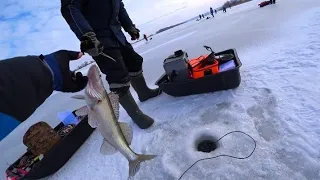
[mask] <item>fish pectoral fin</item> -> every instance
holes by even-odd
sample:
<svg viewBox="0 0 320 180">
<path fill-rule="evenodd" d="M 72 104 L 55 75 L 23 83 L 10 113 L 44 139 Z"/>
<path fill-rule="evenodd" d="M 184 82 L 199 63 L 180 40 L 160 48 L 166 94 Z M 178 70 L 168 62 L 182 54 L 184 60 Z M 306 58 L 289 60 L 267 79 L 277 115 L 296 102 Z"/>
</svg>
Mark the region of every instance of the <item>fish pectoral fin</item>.
<svg viewBox="0 0 320 180">
<path fill-rule="evenodd" d="M 111 91 L 108 95 L 109 98 L 114 112 L 115 116 L 118 121 L 119 118 L 119 106 L 120 108 L 119 103 L 119 97 L 116 93 L 112 92 Z"/>
<path fill-rule="evenodd" d="M 70 97 L 74 99 L 85 100 L 85 96 L 83 95 L 73 95 L 75 96 Z"/>
<path fill-rule="evenodd" d="M 75 114 L 78 116 L 85 116 L 89 114 L 89 110 L 87 106 L 84 106 L 80 108 L 75 111 Z"/>
<path fill-rule="evenodd" d="M 132 140 L 133 136 L 133 132 L 132 129 L 129 124 L 121 122 L 119 122 L 119 125 L 122 132 L 128 144 L 131 145 Z"/>
<path fill-rule="evenodd" d="M 93 114 L 95 113 L 91 113 L 90 110 L 91 109 L 87 109 L 89 110 L 88 120 L 88 124 L 93 128 L 97 128 L 99 125 L 99 123 L 95 115 Z"/>
<path fill-rule="evenodd" d="M 117 153 L 117 151 L 109 142 L 104 139 L 100 149 L 100 153 L 104 155 L 112 155 L 116 153 Z"/>
</svg>

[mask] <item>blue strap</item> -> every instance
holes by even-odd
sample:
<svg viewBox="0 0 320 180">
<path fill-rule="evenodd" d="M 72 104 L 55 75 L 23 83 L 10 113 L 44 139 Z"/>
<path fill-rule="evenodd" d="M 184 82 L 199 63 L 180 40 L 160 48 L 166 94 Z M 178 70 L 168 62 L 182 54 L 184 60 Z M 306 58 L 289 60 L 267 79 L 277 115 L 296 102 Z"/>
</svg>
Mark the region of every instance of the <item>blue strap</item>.
<svg viewBox="0 0 320 180">
<path fill-rule="evenodd" d="M 61 69 L 53 53 L 48 55 L 44 56 L 44 61 L 48 64 L 54 75 L 53 89 L 57 91 L 61 91 L 62 89 L 63 83 L 63 79 Z"/>
<path fill-rule="evenodd" d="M 15 129 L 20 123 L 19 121 L 14 118 L 10 116 L 0 112 L 0 142 L 3 139 Z"/>
</svg>

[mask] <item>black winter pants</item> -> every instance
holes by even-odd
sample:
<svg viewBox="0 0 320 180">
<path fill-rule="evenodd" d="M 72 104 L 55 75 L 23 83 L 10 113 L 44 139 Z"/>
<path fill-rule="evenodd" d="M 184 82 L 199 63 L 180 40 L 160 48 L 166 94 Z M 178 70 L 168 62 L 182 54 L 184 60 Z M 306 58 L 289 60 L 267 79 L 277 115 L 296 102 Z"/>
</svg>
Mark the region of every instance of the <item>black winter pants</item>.
<svg viewBox="0 0 320 180">
<path fill-rule="evenodd" d="M 111 91 L 122 92 L 128 90 L 130 86 L 130 76 L 139 76 L 142 72 L 142 68 L 143 58 L 138 54 L 134 50 L 130 43 L 126 43 L 126 45 L 124 46 L 108 48 L 105 48 L 103 52 L 116 60 L 115 62 L 108 58 L 101 55 L 97 56 L 99 57 L 94 57 L 94 59 L 98 65 L 103 74 L 105 74 Z"/>
</svg>

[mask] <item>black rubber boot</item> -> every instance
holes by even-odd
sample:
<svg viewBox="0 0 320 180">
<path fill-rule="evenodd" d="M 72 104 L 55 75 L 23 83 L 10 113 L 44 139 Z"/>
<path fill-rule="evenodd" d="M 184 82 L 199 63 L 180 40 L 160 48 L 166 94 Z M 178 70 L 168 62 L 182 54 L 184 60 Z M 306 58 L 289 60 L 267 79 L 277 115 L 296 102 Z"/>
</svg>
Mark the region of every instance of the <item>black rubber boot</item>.
<svg viewBox="0 0 320 180">
<path fill-rule="evenodd" d="M 150 89 L 147 85 L 144 77 L 142 73 L 141 75 L 133 77 L 131 77 L 131 84 L 134 89 L 137 93 L 140 101 L 143 102 L 149 99 L 157 96 L 161 94 L 163 92 L 158 88 L 154 89 Z"/>
<path fill-rule="evenodd" d="M 150 127 L 154 122 L 154 120 L 150 117 L 144 114 L 140 109 L 136 103 L 134 99 L 131 94 L 130 90 L 129 90 L 124 93 L 122 93 L 119 95 L 119 99 L 120 103 L 125 110 L 132 119 L 134 123 L 138 125 L 141 129 L 146 129 Z"/>
</svg>

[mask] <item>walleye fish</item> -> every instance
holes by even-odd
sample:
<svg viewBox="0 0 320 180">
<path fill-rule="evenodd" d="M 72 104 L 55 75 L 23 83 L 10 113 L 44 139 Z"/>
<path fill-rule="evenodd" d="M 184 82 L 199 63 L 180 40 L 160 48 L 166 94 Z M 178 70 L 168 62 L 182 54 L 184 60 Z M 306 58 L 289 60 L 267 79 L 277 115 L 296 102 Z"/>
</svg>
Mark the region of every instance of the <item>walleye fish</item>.
<svg viewBox="0 0 320 180">
<path fill-rule="evenodd" d="M 153 159 L 157 155 L 145 155 L 136 153 L 129 147 L 131 143 L 132 139 L 132 130 L 128 124 L 120 122 L 118 122 L 119 114 L 119 96 L 112 92 L 108 94 L 104 88 L 100 75 L 100 71 L 96 65 L 92 65 L 89 70 L 87 75 L 88 79 L 88 83 L 86 87 L 84 96 L 80 95 L 73 96 L 73 98 L 78 99 L 84 99 L 87 105 L 77 110 L 76 113 L 78 116 L 88 115 L 88 122 L 90 126 L 99 130 L 104 139 L 104 140 L 100 149 L 100 152 L 105 155 L 112 155 L 119 151 L 129 162 L 129 179 L 135 175 L 138 171 L 142 162 Z"/>
</svg>

